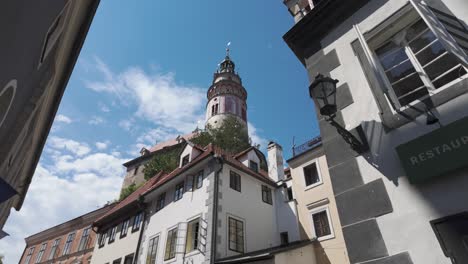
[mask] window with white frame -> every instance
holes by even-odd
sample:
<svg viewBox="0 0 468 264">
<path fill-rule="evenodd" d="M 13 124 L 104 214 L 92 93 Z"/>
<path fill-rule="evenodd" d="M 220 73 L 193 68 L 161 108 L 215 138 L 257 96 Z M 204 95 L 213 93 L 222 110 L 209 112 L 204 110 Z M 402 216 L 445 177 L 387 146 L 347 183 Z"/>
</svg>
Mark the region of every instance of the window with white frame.
<svg viewBox="0 0 468 264">
<path fill-rule="evenodd" d="M 256 172 L 258 172 L 258 163 L 254 161 L 250 160 L 249 161 L 249 168 Z"/>
<path fill-rule="evenodd" d="M 417 100 L 420 100 L 428 96 L 430 92 L 440 88 L 452 81 L 466 74 L 466 70 L 453 54 L 449 53 L 435 35 L 421 18 L 419 18 L 386 40 L 374 50 L 385 76 L 389 83 L 398 106 L 405 106 Z"/>
<path fill-rule="evenodd" d="M 56 256 L 58 249 L 57 251 L 61 238 L 56 238 L 58 239 L 55 239 L 50 252 L 48 260 L 52 260 Z"/>
<path fill-rule="evenodd" d="M 304 167 L 303 169 L 305 185 L 307 187 L 311 187 L 316 185 L 320 183 L 321 181 L 320 175 L 318 170 L 317 163 L 315 162 L 311 164 Z"/>
<path fill-rule="evenodd" d="M 230 188 L 235 190 L 239 192 L 241 192 L 241 179 L 240 175 L 233 171 L 230 171 Z"/>
<path fill-rule="evenodd" d="M 265 185 L 261 185 L 262 197 L 262 201 L 269 204 L 272 204 L 272 192 L 270 188 Z"/>
<path fill-rule="evenodd" d="M 147 256 L 146 260 L 146 264 L 155 264 L 156 262 L 156 258 L 159 241 L 159 236 L 158 236 L 151 238 L 149 241 Z"/>
<path fill-rule="evenodd" d="M 78 249 L 78 251 L 81 251 L 87 248 L 89 240 L 89 238 L 91 227 L 89 227 L 84 229 L 81 237 Z"/>
<path fill-rule="evenodd" d="M 164 260 L 168 260 L 174 258 L 175 256 L 176 251 L 177 233 L 178 229 L 176 228 L 173 229 L 168 231 L 166 242 L 166 244 Z"/>
<path fill-rule="evenodd" d="M 31 247 L 28 252 L 27 257 L 26 255 L 26 259 L 24 263 L 27 264 L 29 264 L 32 256 L 34 252 L 35 247 Z"/>
<path fill-rule="evenodd" d="M 229 249 L 236 252 L 243 253 L 244 251 L 244 223 L 241 221 L 237 219 L 230 217 L 228 219 L 228 239 Z"/>
<path fill-rule="evenodd" d="M 65 243 L 63 251 L 62 256 L 66 255 L 70 253 L 71 246 L 75 236 L 75 233 L 70 233 L 67 238 L 66 243 Z"/>
<path fill-rule="evenodd" d="M 140 227 L 143 217 L 143 212 L 141 212 L 136 215 L 135 215 L 132 225 L 132 232 L 138 231 Z"/>
<path fill-rule="evenodd" d="M 359 26 L 355 26 L 358 37 L 358 41 L 363 49 L 364 53 L 358 52 L 360 59 L 366 59 L 370 66 L 367 71 L 372 72 L 375 79 L 370 79 L 371 87 L 375 86 L 374 80 L 383 88 L 383 92 L 392 106 L 396 111 L 403 110 L 421 102 L 426 104 L 428 98 L 443 91 L 467 76 L 468 57 L 463 49 L 458 36 L 453 34 L 449 28 L 455 24 L 460 23 L 457 18 L 427 5 L 424 1 L 416 1 L 410 0 L 408 4 L 370 31 L 364 34 L 359 30 Z M 450 22 L 440 20 L 440 16 L 450 20 Z M 377 96 L 377 100 L 382 104 L 385 103 Z M 439 98 L 434 104 L 440 104 Z"/>
<path fill-rule="evenodd" d="M 200 225 L 200 221 L 197 217 L 197 219 L 193 220 L 188 223 L 186 241 L 186 247 L 185 252 L 187 253 L 195 250 L 198 249 L 199 243 Z"/>
<path fill-rule="evenodd" d="M 122 224 L 121 232 L 120 233 L 120 238 L 122 238 L 126 236 L 127 234 L 130 222 L 130 218 L 129 218 L 125 220 L 124 221 Z"/>
<path fill-rule="evenodd" d="M 203 183 L 203 173 L 204 173 L 202 169 L 200 172 L 199 171 L 195 178 L 195 185 L 197 189 L 200 189 L 202 187 Z"/>
<path fill-rule="evenodd" d="M 184 182 L 180 182 L 182 183 L 177 184 L 175 188 L 174 195 L 174 201 L 178 201 L 179 200 L 183 197 L 184 189 Z"/>
<path fill-rule="evenodd" d="M 311 210 L 310 212 L 312 223 L 312 228 L 313 234 L 319 241 L 322 240 L 335 237 L 334 236 L 333 229 L 331 224 L 331 220 L 328 207 L 327 206 Z"/>
<path fill-rule="evenodd" d="M 36 259 L 35 263 L 40 263 L 42 260 L 42 258 L 47 246 L 47 243 L 43 243 L 41 246 L 40 251 L 39 251 L 37 256 Z"/>
<path fill-rule="evenodd" d="M 110 244 L 115 241 L 115 238 L 117 230 L 117 225 L 113 227 L 109 230 L 109 239 L 108 244 Z"/>
</svg>

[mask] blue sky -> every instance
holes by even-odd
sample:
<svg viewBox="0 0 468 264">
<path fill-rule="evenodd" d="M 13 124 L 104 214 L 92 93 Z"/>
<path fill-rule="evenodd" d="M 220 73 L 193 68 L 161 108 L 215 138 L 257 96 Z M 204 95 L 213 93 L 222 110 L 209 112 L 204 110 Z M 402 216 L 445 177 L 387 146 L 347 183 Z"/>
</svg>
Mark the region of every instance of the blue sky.
<svg viewBox="0 0 468 264">
<path fill-rule="evenodd" d="M 203 126 L 207 91 L 217 65 L 224 58 L 226 43 L 231 42 L 231 54 L 248 93 L 248 110 L 249 128 L 253 141 L 265 147 L 267 141 L 273 140 L 283 145 L 286 160 L 291 156 L 292 137 L 299 144 L 319 134 L 313 106 L 307 91 L 308 83 L 306 71 L 281 38 L 293 24 L 293 20 L 281 0 L 229 1 L 212 0 L 194 1 L 144 1 L 102 0 L 63 98 L 55 121 L 23 208 L 20 212 L 13 211 L 4 229 L 12 235 L 0 241 L 0 254 L 6 255 L 6 263 L 16 263 L 24 248 L 24 237 L 94 209 L 118 195 L 124 173 L 121 163 L 135 156 L 140 147 L 153 144 Z"/>
</svg>

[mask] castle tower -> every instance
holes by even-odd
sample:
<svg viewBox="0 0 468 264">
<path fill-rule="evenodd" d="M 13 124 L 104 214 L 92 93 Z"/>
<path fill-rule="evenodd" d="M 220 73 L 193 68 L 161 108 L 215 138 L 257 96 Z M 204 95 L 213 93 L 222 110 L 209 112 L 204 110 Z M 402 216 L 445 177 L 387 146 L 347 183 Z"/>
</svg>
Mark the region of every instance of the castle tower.
<svg viewBox="0 0 468 264">
<path fill-rule="evenodd" d="M 246 102 L 247 98 L 247 92 L 242 85 L 242 81 L 238 74 L 235 71 L 235 65 L 229 56 L 229 49 L 227 49 L 227 53 L 225 59 L 221 62 L 217 71 L 215 72 L 212 84 L 208 90 L 207 95 L 208 101 L 206 111 L 206 121 L 205 126 L 209 125 L 212 127 L 218 127 L 224 120 L 230 116 L 236 117 L 244 127 L 242 127 L 247 134 L 247 106 Z"/>
</svg>

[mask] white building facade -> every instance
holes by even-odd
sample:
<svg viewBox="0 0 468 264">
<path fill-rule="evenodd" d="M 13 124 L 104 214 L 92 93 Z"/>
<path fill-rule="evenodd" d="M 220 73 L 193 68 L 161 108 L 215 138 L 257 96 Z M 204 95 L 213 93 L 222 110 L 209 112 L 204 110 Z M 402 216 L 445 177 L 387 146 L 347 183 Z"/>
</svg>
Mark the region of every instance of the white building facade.
<svg viewBox="0 0 468 264">
<path fill-rule="evenodd" d="M 428 263 L 433 264 L 468 263 L 468 250 L 467 246 L 468 176 L 466 157 L 468 102 L 467 89 L 468 43 L 467 39 L 468 2 L 460 0 L 444 1 L 440 0 L 344 1 L 284 1 L 298 22 L 283 38 L 307 69 L 311 83 L 319 72 L 339 81 L 336 93 L 337 110 L 335 121 L 354 134 L 356 138 L 369 147 L 368 151 L 356 152 L 350 147 L 322 115 L 317 114 L 343 232 L 351 263 Z M 307 3 L 308 8 L 297 8 Z"/>
</svg>

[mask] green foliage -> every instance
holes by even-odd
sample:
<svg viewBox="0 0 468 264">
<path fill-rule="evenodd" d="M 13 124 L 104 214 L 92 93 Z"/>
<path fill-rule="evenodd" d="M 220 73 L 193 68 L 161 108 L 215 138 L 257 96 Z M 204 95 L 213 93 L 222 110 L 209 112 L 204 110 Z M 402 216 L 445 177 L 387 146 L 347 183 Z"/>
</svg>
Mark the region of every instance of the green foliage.
<svg viewBox="0 0 468 264">
<path fill-rule="evenodd" d="M 151 178 L 161 171 L 170 172 L 177 168 L 179 163 L 179 155 L 184 145 L 181 145 L 176 147 L 169 150 L 163 151 L 155 154 L 149 162 L 145 164 L 143 171 L 146 180 Z"/>
<path fill-rule="evenodd" d="M 208 126 L 207 127 L 205 132 L 201 132 L 199 136 L 191 139 L 192 142 L 201 146 L 205 146 L 211 143 L 223 149 L 224 151 L 232 153 L 237 153 L 244 150 L 250 146 L 249 139 L 247 132 L 244 127 L 237 118 L 231 116 L 226 119 L 223 122 L 219 127 L 215 128 Z"/>
<path fill-rule="evenodd" d="M 247 132 L 238 119 L 234 117 L 229 117 L 217 128 L 207 127 L 205 131 L 200 132 L 198 136 L 194 137 L 190 141 L 200 146 L 204 147 L 211 143 L 221 148 L 227 152 L 233 153 L 237 153 L 244 150 L 250 146 L 249 139 Z M 179 164 L 179 156 L 184 145 L 180 145 L 180 146 L 155 154 L 149 162 L 145 164 L 145 166 L 143 170 L 146 180 L 151 178 L 161 171 L 170 172 L 177 168 Z"/>
<path fill-rule="evenodd" d="M 134 183 L 132 183 L 132 184 L 125 188 L 121 190 L 120 197 L 119 196 L 119 201 L 121 201 L 123 200 L 131 194 L 141 186 L 143 184 L 137 185 Z"/>
</svg>

